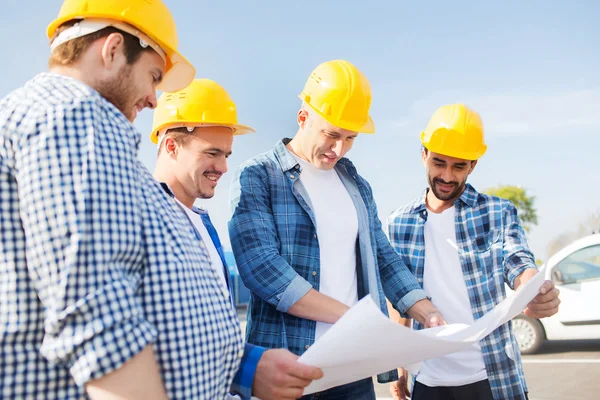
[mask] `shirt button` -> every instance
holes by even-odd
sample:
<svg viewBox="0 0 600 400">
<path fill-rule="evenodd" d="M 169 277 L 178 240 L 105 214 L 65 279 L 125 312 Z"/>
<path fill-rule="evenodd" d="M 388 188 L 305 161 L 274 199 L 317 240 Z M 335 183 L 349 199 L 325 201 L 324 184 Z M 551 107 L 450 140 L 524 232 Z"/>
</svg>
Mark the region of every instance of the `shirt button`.
<svg viewBox="0 0 600 400">
<path fill-rule="evenodd" d="M 317 274 L 316 270 L 315 272 L 314 270 L 312 273 L 313 276 L 316 276 Z"/>
<path fill-rule="evenodd" d="M 317 234 L 314 234 L 314 238 L 317 238 Z"/>
<path fill-rule="evenodd" d="M 307 351 L 309 349 L 310 345 L 306 345 L 305 348 Z"/>
<path fill-rule="evenodd" d="M 295 176 L 292 174 L 291 173 L 290 178 L 294 179 Z"/>
</svg>

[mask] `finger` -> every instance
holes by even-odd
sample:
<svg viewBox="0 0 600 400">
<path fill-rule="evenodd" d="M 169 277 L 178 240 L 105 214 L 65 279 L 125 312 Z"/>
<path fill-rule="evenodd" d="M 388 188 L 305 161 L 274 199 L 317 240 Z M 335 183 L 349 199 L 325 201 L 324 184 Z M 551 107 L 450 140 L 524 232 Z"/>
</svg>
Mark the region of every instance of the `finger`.
<svg viewBox="0 0 600 400">
<path fill-rule="evenodd" d="M 544 294 L 545 294 L 553 288 L 554 288 L 554 285 L 552 281 L 546 279 L 540 288 L 539 293 Z"/>
<path fill-rule="evenodd" d="M 531 318 L 533 318 L 537 319 L 549 317 L 557 313 L 558 312 L 558 308 L 550 310 L 537 312 L 527 309 L 524 312 L 524 314 Z"/>
<path fill-rule="evenodd" d="M 294 361 L 292 365 L 290 365 L 287 371 L 291 376 L 304 380 L 310 380 L 310 381 L 319 379 L 323 377 L 323 371 L 319 368 L 300 363 Z"/>
<path fill-rule="evenodd" d="M 391 382 L 389 388 L 390 394 L 391 394 L 393 399 L 395 400 L 399 400 L 400 398 L 399 392 L 398 389 L 397 382 Z"/>
<path fill-rule="evenodd" d="M 554 288 L 544 294 L 538 294 L 532 301 L 533 303 L 537 303 L 546 302 L 548 301 L 559 297 L 560 292 L 558 289 Z"/>
<path fill-rule="evenodd" d="M 556 308 L 560 305 L 561 301 L 560 299 L 556 298 L 552 300 L 547 302 L 541 303 L 530 303 L 528 306 L 529 309 L 535 312 L 545 311 L 550 310 Z"/>
<path fill-rule="evenodd" d="M 313 380 L 307 379 L 303 379 L 288 375 L 284 378 L 284 382 L 282 386 L 289 388 L 296 388 L 303 389 L 309 385 L 312 381 Z"/>
</svg>

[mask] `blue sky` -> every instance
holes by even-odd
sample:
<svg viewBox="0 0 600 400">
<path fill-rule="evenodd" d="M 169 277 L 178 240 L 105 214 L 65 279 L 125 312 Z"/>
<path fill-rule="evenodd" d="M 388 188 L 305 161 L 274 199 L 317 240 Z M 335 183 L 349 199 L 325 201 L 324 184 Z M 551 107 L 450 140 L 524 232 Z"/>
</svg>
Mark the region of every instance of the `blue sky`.
<svg viewBox="0 0 600 400">
<path fill-rule="evenodd" d="M 282 137 L 295 134 L 295 114 L 301 102 L 297 97 L 312 69 L 323 61 L 340 58 L 350 60 L 369 77 L 373 90 L 372 114 L 378 133 L 359 137 L 348 157 L 354 161 L 360 173 L 372 183 L 382 221 L 397 207 L 420 195 L 426 183 L 419 150 L 419 134 L 436 108 L 446 103 L 465 102 L 482 114 L 489 148 L 469 180 L 479 190 L 502 183 L 520 185 L 535 195 L 540 224 L 530 232 L 529 241 L 538 258 L 545 258 L 548 242 L 564 231 L 573 230 L 592 213 L 599 210 L 600 86 L 600 29 L 597 24 L 600 3 L 592 1 L 549 2 L 539 1 L 470 2 L 346 1 L 223 1 L 215 2 L 167 0 L 178 24 L 181 51 L 197 66 L 197 77 L 213 78 L 227 89 L 237 104 L 239 121 L 257 128 L 257 133 L 236 138 L 229 166 L 231 172 L 243 161 L 271 148 Z M 45 69 L 49 52 L 44 30 L 58 12 L 61 1 L 27 1 L 5 0 L 0 35 L 0 46 L 5 54 L 1 65 L 0 96 L 4 95 Z M 224 175 L 213 199 L 198 203 L 208 208 L 224 242 L 228 245 L 227 230 L 229 186 L 232 174 Z M 145 136 L 139 157 L 150 170 L 154 168 L 155 149 L 148 137 L 152 116 L 149 110 L 141 113 L 135 124 Z"/>
</svg>

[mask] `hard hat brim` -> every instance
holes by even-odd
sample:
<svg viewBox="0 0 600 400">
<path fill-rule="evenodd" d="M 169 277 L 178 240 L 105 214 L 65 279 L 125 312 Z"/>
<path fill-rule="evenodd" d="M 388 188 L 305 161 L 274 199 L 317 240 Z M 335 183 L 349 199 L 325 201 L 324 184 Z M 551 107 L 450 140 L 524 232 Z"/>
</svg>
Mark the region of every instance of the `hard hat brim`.
<svg viewBox="0 0 600 400">
<path fill-rule="evenodd" d="M 331 124 L 339 128 L 349 130 L 355 132 L 366 134 L 371 134 L 375 133 L 375 126 L 371 116 L 368 117 L 368 121 L 362 125 L 349 124 L 345 124 L 334 121 L 331 120 L 316 108 L 308 102 L 305 93 L 301 93 L 298 97 L 314 111 L 324 119 Z"/>
<path fill-rule="evenodd" d="M 242 135 L 250 133 L 256 133 L 255 129 L 249 126 L 241 124 L 230 124 L 208 123 L 201 123 L 188 122 L 184 123 L 167 123 L 160 126 L 151 132 L 151 140 L 154 144 L 158 144 L 158 133 L 166 128 L 175 127 L 187 126 L 192 127 L 206 127 L 210 126 L 225 127 L 230 127 L 233 131 L 233 135 L 236 136 Z"/>
<path fill-rule="evenodd" d="M 169 93 L 175 92 L 183 89 L 190 85 L 194 78 L 196 73 L 195 67 L 182 55 L 178 52 L 171 49 L 165 49 L 170 64 L 161 82 L 156 89 Z"/>
</svg>

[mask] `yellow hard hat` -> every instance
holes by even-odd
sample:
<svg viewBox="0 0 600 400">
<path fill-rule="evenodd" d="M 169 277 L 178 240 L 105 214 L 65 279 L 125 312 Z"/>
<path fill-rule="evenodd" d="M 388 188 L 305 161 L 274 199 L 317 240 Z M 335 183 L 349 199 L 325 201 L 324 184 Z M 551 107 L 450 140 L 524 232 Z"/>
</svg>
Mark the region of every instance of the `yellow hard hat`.
<svg viewBox="0 0 600 400">
<path fill-rule="evenodd" d="M 153 126 L 151 136 L 152 143 L 158 144 L 158 136 L 168 129 L 180 127 L 187 127 L 192 128 L 200 126 L 220 126 L 231 127 L 235 136 L 256 131 L 249 126 L 238 124 L 236 108 L 235 104 L 225 89 L 217 83 L 209 79 L 195 79 L 189 86 L 182 90 L 174 93 L 163 93 L 158 100 L 157 106 L 154 111 Z"/>
<path fill-rule="evenodd" d="M 335 60 L 322 63 L 314 70 L 308 79 L 303 90 L 299 96 L 300 98 L 327 121 L 336 127 L 356 132 L 369 133 L 375 133 L 374 123 L 369 115 L 372 95 L 370 83 L 366 77 L 350 62 L 343 60 Z"/>
<path fill-rule="evenodd" d="M 421 140 L 424 147 L 435 153 L 466 160 L 476 160 L 483 156 L 487 149 L 484 139 L 484 130 L 483 123 L 479 114 L 463 104 L 454 104 L 440 107 L 434 114 L 430 120 L 425 130 L 421 135 Z"/>
<path fill-rule="evenodd" d="M 178 51 L 178 39 L 175 22 L 169 10 L 161 0 L 64 0 L 58 16 L 47 28 L 47 36 L 53 42 L 61 43 L 68 40 L 94 32 L 107 26 L 113 26 L 138 37 L 143 44 L 152 46 L 166 62 L 166 73 L 158 89 L 169 92 L 177 91 L 189 85 L 195 75 L 195 68 Z M 59 27 L 65 23 L 74 20 L 82 20 L 79 24 L 55 37 Z"/>
</svg>

